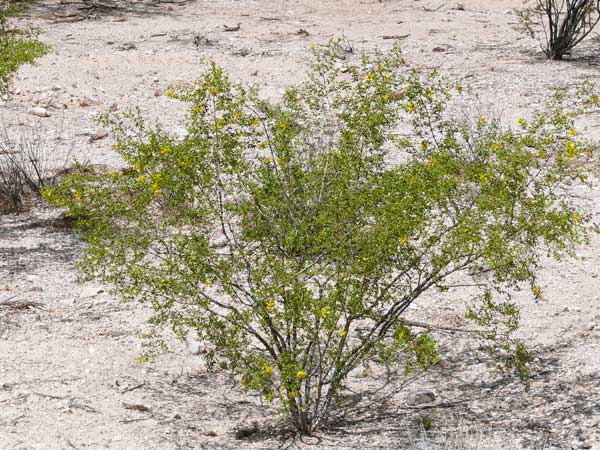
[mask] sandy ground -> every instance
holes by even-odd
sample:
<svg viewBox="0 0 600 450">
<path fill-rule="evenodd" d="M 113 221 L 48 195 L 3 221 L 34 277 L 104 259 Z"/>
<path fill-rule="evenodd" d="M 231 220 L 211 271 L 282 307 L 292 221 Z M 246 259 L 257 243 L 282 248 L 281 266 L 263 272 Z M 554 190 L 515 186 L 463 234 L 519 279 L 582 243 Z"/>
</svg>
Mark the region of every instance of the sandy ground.
<svg viewBox="0 0 600 450">
<path fill-rule="evenodd" d="M 544 264 L 541 277 L 548 301 L 541 305 L 525 304 L 522 335 L 530 341 L 537 357 L 529 392 L 513 377 L 493 372 L 492 364 L 475 343 L 453 334 L 441 336 L 445 366 L 407 380 L 393 373 L 389 384 L 396 389 L 384 395 L 365 395 L 362 405 L 313 437 L 297 439 L 283 428 L 274 413 L 224 375 L 207 374 L 202 359 L 181 343 L 173 342 L 173 350 L 150 365 L 137 363 L 141 343 L 136 336 L 149 312 L 141 305 L 120 303 L 100 285 L 77 285 L 75 263 L 82 245 L 43 207 L 25 213 L 0 215 L 0 302 L 13 298 L 31 305 L 19 309 L 0 306 L 0 449 L 121 449 L 288 448 L 333 449 L 355 448 L 486 449 L 600 448 L 600 239 L 578 251 L 578 258 Z M 572 61 L 550 62 L 543 60 L 537 42 L 515 31 L 518 20 L 511 10 L 521 5 L 521 0 L 464 0 L 459 3 L 439 0 L 236 1 L 218 0 L 135 2 L 130 11 L 78 10 L 76 1 L 62 2 L 47 0 L 24 21 L 42 29 L 41 38 L 54 49 L 35 66 L 22 68 L 15 80 L 11 99 L 0 106 L 0 116 L 6 126 L 31 125 L 38 120 L 55 138 L 54 164 L 70 154 L 79 160 L 118 165 L 110 149 L 110 136 L 96 140 L 98 129 L 92 118 L 99 112 L 134 105 L 175 132 L 182 130 L 183 107 L 163 94 L 169 85 L 194 79 L 201 72 L 200 57 L 213 59 L 228 69 L 234 78 L 259 85 L 264 96 L 278 97 L 286 86 L 300 79 L 308 46 L 344 34 L 356 49 L 388 48 L 400 38 L 408 62 L 464 80 L 480 96 L 480 107 L 513 120 L 539 106 L 551 85 L 599 79 L 598 34 L 581 44 Z M 464 292 L 437 294 L 434 318 L 439 323 L 461 323 L 460 299 Z M 431 388 L 438 394 L 434 405 L 412 408 L 405 405 L 406 394 L 417 388 Z M 578 199 L 600 223 L 600 193 L 582 187 L 575 190 Z M 353 386 L 364 392 L 377 384 L 378 373 L 352 379 Z M 240 441 L 235 436 L 235 430 L 256 420 L 259 431 Z M 46 107 L 51 117 L 39 119 L 26 112 L 36 105 Z M 427 434 L 418 425 L 424 415 L 432 418 L 434 429 Z M 598 114 L 589 122 L 591 136 L 599 136 Z M 418 305 L 411 311 L 416 318 L 426 314 Z M 239 31 L 229 32 L 222 27 L 239 25 Z"/>
</svg>

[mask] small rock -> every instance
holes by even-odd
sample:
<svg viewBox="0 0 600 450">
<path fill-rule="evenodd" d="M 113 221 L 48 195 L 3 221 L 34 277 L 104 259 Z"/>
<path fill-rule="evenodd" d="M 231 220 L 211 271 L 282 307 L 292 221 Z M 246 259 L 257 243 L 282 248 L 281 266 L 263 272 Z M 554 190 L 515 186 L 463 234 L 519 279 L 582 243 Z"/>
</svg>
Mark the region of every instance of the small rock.
<svg viewBox="0 0 600 450">
<path fill-rule="evenodd" d="M 154 92 L 154 96 L 156 97 L 160 97 L 162 95 L 162 91 L 160 89 L 156 89 Z"/>
<path fill-rule="evenodd" d="M 178 420 L 182 418 L 183 417 L 179 414 L 175 414 L 174 417 L 174 419 Z"/>
<path fill-rule="evenodd" d="M 447 50 L 446 48 L 439 46 L 432 48 L 432 52 L 446 52 Z"/>
<path fill-rule="evenodd" d="M 82 107 L 88 107 L 92 105 L 92 100 L 87 97 L 83 97 L 83 98 L 79 100 L 79 105 Z"/>
<path fill-rule="evenodd" d="M 198 355 L 202 354 L 206 352 L 206 349 L 204 345 L 200 342 L 192 337 L 193 336 L 188 335 L 186 339 L 186 346 L 189 352 L 194 355 Z"/>
<path fill-rule="evenodd" d="M 38 117 L 49 117 L 50 115 L 46 108 L 38 106 L 36 106 L 29 110 L 29 113 Z"/>
<path fill-rule="evenodd" d="M 136 45 L 133 43 L 129 42 L 125 42 L 117 47 L 117 50 L 124 51 L 133 50 L 137 49 Z"/>
<path fill-rule="evenodd" d="M 436 397 L 433 391 L 429 390 L 418 390 L 407 395 L 406 401 L 407 405 L 415 406 L 434 402 Z"/>
<path fill-rule="evenodd" d="M 103 139 L 107 137 L 108 135 L 108 131 L 104 129 L 98 129 L 95 133 L 90 136 L 90 142 L 91 142 Z"/>
<path fill-rule="evenodd" d="M 251 421 L 253 422 L 241 424 L 236 427 L 235 434 L 235 439 L 241 440 L 246 438 L 259 431 L 259 426 L 257 421 Z"/>
<path fill-rule="evenodd" d="M 597 324 L 594 322 L 589 322 L 587 326 L 587 330 L 592 331 L 595 329 Z"/>
</svg>

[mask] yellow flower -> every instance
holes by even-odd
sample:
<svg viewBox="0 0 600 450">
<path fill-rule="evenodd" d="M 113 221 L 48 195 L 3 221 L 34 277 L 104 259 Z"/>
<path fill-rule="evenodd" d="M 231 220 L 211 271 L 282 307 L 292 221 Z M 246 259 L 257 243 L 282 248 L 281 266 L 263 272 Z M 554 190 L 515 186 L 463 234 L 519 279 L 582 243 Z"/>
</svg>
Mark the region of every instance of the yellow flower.
<svg viewBox="0 0 600 450">
<path fill-rule="evenodd" d="M 572 158 L 576 156 L 577 156 L 577 148 L 575 144 L 571 141 L 567 141 L 566 146 L 567 153 L 567 157 Z"/>
<path fill-rule="evenodd" d="M 365 79 L 368 81 L 369 81 L 373 80 L 374 76 L 372 72 L 370 72 L 366 75 Z"/>
<path fill-rule="evenodd" d="M 260 126 L 261 123 L 259 119 L 257 118 L 256 118 L 252 121 L 252 125 L 256 127 Z"/>
<path fill-rule="evenodd" d="M 411 113 L 415 111 L 415 109 L 414 104 L 410 101 L 408 101 L 405 106 L 406 111 L 411 112 Z"/>
<path fill-rule="evenodd" d="M 594 105 L 598 105 L 600 103 L 599 98 L 597 94 L 594 94 L 591 99 L 594 104 Z"/>
<path fill-rule="evenodd" d="M 399 238 L 399 242 L 401 247 L 405 247 L 407 246 L 409 241 L 408 237 L 404 236 L 402 236 Z"/>
<path fill-rule="evenodd" d="M 423 151 L 426 151 L 428 148 L 428 143 L 426 141 L 422 141 L 420 145 L 420 146 Z"/>
<path fill-rule="evenodd" d="M 167 155 L 171 150 L 169 146 L 165 145 L 163 145 L 160 149 L 160 153 L 164 155 Z"/>
<path fill-rule="evenodd" d="M 532 290 L 532 292 L 535 298 L 540 298 L 542 293 L 541 288 L 538 286 L 534 286 Z"/>
<path fill-rule="evenodd" d="M 491 145 L 493 151 L 496 152 L 500 150 L 500 145 L 497 143 L 493 143 L 492 146 Z"/>
<path fill-rule="evenodd" d="M 144 175 L 140 175 L 137 180 L 141 183 L 145 183 L 147 179 L 148 178 Z"/>
<path fill-rule="evenodd" d="M 147 358 L 144 356 L 140 356 L 137 358 L 137 362 L 140 364 L 144 364 L 143 363 L 147 362 Z"/>
<path fill-rule="evenodd" d="M 289 399 L 294 399 L 296 396 L 297 395 L 295 391 L 289 391 L 287 395 Z"/>
<path fill-rule="evenodd" d="M 174 98 L 175 94 L 173 90 L 169 88 L 165 92 L 165 96 L 169 98 Z"/>
<path fill-rule="evenodd" d="M 219 92 L 218 91 L 216 87 L 211 87 L 209 90 L 210 94 L 214 96 L 215 95 Z"/>
<path fill-rule="evenodd" d="M 116 144 L 112 144 L 111 148 L 114 152 L 115 150 L 116 152 L 117 146 Z"/>
<path fill-rule="evenodd" d="M 266 366 L 264 369 L 264 373 L 267 375 L 271 375 L 273 371 L 273 367 L 271 366 Z"/>
<path fill-rule="evenodd" d="M 303 370 L 299 370 L 296 375 L 296 377 L 300 380 L 304 379 L 306 376 L 306 372 Z"/>
<path fill-rule="evenodd" d="M 578 213 L 574 213 L 573 216 L 573 222 L 577 224 L 579 224 L 581 222 L 582 218 L 580 214 Z"/>
<path fill-rule="evenodd" d="M 310 44 L 309 47 L 312 51 L 313 50 L 316 48 L 315 44 Z"/>
<path fill-rule="evenodd" d="M 321 309 L 320 313 L 321 317 L 325 319 L 330 316 L 331 312 L 330 308 L 329 307 L 325 307 Z"/>
<path fill-rule="evenodd" d="M 571 137 L 577 136 L 578 132 L 574 128 L 570 128 L 568 132 L 569 136 L 573 136 Z"/>
<path fill-rule="evenodd" d="M 479 173 L 479 178 L 482 183 L 486 182 L 488 178 L 486 174 L 482 173 L 480 175 Z"/>
<path fill-rule="evenodd" d="M 81 193 L 80 192 L 76 192 L 75 195 L 75 199 L 78 201 L 80 201 L 82 197 Z"/>
<path fill-rule="evenodd" d="M 155 195 L 157 196 L 160 195 L 161 191 L 161 190 L 158 184 L 155 182 L 150 185 L 150 187 Z"/>
<path fill-rule="evenodd" d="M 524 118 L 519 118 L 517 121 L 518 124 L 523 128 L 525 128 L 527 124 L 527 123 Z"/>
<path fill-rule="evenodd" d="M 269 311 L 273 310 L 275 307 L 275 303 L 274 299 L 270 299 L 266 304 L 266 309 Z"/>
<path fill-rule="evenodd" d="M 479 123 L 482 124 L 486 124 L 488 120 L 486 116 L 481 116 L 479 119 Z"/>
<path fill-rule="evenodd" d="M 343 337 L 347 336 L 348 332 L 345 330 L 343 330 L 339 332 L 338 335 L 339 336 L 343 338 Z"/>
<path fill-rule="evenodd" d="M 140 164 L 137 163 L 133 165 L 134 170 L 139 172 L 141 169 L 141 168 Z"/>
</svg>

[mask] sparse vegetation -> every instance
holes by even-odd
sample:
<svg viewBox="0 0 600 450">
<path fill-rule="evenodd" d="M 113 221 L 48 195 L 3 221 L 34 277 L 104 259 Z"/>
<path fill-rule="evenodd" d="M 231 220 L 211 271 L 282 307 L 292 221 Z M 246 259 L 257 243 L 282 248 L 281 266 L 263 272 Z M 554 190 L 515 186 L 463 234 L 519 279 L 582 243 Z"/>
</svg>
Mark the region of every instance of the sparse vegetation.
<svg viewBox="0 0 600 450">
<path fill-rule="evenodd" d="M 47 46 L 35 38 L 30 32 L 16 29 L 10 25 L 9 21 L 10 17 L 23 12 L 31 0 L 8 0 L 0 3 L 0 95 L 5 94 L 7 91 L 11 80 L 15 73 L 21 65 L 31 63 L 36 59 L 46 54 L 49 50 Z"/>
<path fill-rule="evenodd" d="M 560 60 L 569 53 L 584 39 L 588 36 L 600 20 L 600 0 L 534 0 L 535 6 L 524 9 L 518 11 L 522 24 L 533 37 L 539 33 L 535 28 L 533 18 L 539 16 L 543 29 L 543 33 L 545 42 L 542 48 L 547 58 L 553 60 Z"/>
<path fill-rule="evenodd" d="M 114 124 L 115 150 L 128 165 L 127 171 L 69 175 L 61 185 L 45 190 L 46 199 L 79 218 L 79 229 L 88 243 L 81 265 L 86 278 L 112 284 L 124 299 L 150 303 L 156 312 L 150 321 L 158 335 L 167 326 L 183 339 L 190 330 L 213 345 L 206 358 L 210 367 L 231 370 L 247 389 L 255 390 L 280 406 L 301 433 L 309 434 L 323 423 L 352 370 L 372 364 L 402 366 L 406 372 L 427 367 L 438 360 L 435 339 L 402 321 L 408 307 L 430 289 L 446 290 L 456 276 L 483 266 L 492 275 L 467 313 L 478 326 L 503 365 L 527 376 L 530 357 L 523 343 L 511 336 L 518 326 L 519 309 L 509 295 L 517 287 L 528 286 L 532 302 L 544 297 L 536 276 L 540 254 L 560 255 L 584 240 L 587 215 L 573 207 L 562 193 L 572 182 L 586 179 L 583 162 L 592 152 L 580 138 L 574 123 L 582 105 L 565 104 L 569 96 L 557 93 L 548 108 L 509 128 L 485 116 L 463 120 L 452 116 L 448 107 L 463 88 L 433 73 L 423 74 L 406 67 L 399 48 L 339 66 L 344 50 L 338 40 L 323 48 L 313 48 L 307 82 L 287 90 L 281 103 L 273 104 L 259 99 L 255 91 L 232 82 L 215 64 L 190 88 L 172 89 L 168 95 L 190 104 L 187 137 L 178 140 L 159 127 L 148 126 L 138 112 L 104 119 Z M 398 138 L 398 127 L 412 127 L 411 138 Z"/>
<path fill-rule="evenodd" d="M 27 198 L 38 197 L 43 188 L 56 182 L 58 178 L 52 175 L 58 175 L 60 171 L 65 171 L 69 162 L 68 156 L 63 165 L 57 169 L 52 167 L 52 154 L 55 147 L 52 143 L 50 134 L 39 124 L 27 127 L 11 127 L 4 122 L 0 128 L 0 209 L 15 210 L 22 209 Z"/>
</svg>

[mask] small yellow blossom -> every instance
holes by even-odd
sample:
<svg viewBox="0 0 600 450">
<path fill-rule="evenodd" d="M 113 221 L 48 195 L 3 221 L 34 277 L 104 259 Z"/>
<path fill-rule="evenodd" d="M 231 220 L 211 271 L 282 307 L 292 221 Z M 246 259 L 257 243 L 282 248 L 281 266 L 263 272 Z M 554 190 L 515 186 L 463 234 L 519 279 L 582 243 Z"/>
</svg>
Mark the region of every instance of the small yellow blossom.
<svg viewBox="0 0 600 450">
<path fill-rule="evenodd" d="M 315 44 L 310 44 L 309 47 L 312 51 L 313 50 L 316 48 Z"/>
<path fill-rule="evenodd" d="M 271 299 L 267 301 L 266 305 L 266 309 L 269 311 L 273 310 L 275 307 L 275 303 L 274 299 Z"/>
<path fill-rule="evenodd" d="M 267 375 L 271 375 L 273 371 L 273 367 L 271 366 L 266 366 L 264 369 L 264 373 Z"/>
<path fill-rule="evenodd" d="M 169 88 L 165 92 L 165 96 L 169 98 L 174 98 L 175 94 L 173 90 Z"/>
<path fill-rule="evenodd" d="M 571 137 L 577 136 L 578 132 L 574 128 L 570 128 L 568 132 L 569 136 L 573 136 Z"/>
<path fill-rule="evenodd" d="M 140 356 L 137 358 L 137 362 L 140 364 L 145 364 L 143 363 L 147 362 L 147 358 L 144 356 Z"/>
<path fill-rule="evenodd" d="M 408 101 L 405 106 L 406 111 L 411 112 L 411 113 L 415 111 L 415 109 L 414 104 L 410 101 Z"/>
<path fill-rule="evenodd" d="M 76 192 L 75 194 L 75 198 L 78 202 L 79 201 L 82 199 L 82 196 L 80 192 Z"/>
<path fill-rule="evenodd" d="M 482 183 L 486 182 L 488 179 L 487 175 L 483 173 L 481 173 L 480 175 L 479 173 L 479 178 Z"/>
<path fill-rule="evenodd" d="M 171 150 L 169 146 L 165 145 L 163 145 L 160 149 L 160 153 L 163 155 L 167 155 Z"/>
<path fill-rule="evenodd" d="M 579 224 L 581 222 L 582 218 L 580 214 L 578 213 L 574 213 L 573 216 L 573 222 L 577 224 Z"/>
<path fill-rule="evenodd" d="M 209 89 L 210 94 L 214 96 L 215 95 L 217 95 L 218 91 L 216 87 L 215 88 L 214 86 Z"/>
<path fill-rule="evenodd" d="M 338 335 L 339 336 L 343 338 L 343 337 L 347 336 L 348 332 L 345 330 L 343 330 L 339 332 Z"/>
<path fill-rule="evenodd" d="M 256 118 L 252 121 L 252 125 L 256 127 L 260 126 L 261 123 L 259 119 L 257 118 Z"/>
<path fill-rule="evenodd" d="M 294 399 L 296 396 L 297 395 L 295 391 L 289 391 L 287 395 L 289 399 Z"/>
<path fill-rule="evenodd" d="M 331 315 L 331 311 L 329 307 L 325 307 L 321 309 L 320 313 L 321 317 L 325 319 Z"/>
<path fill-rule="evenodd" d="M 486 116 L 480 116 L 479 121 L 480 124 L 487 124 L 488 120 Z"/>
<path fill-rule="evenodd" d="M 576 156 L 577 156 L 577 148 L 575 144 L 571 141 L 567 141 L 566 146 L 567 153 L 567 157 L 572 158 Z"/>
<path fill-rule="evenodd" d="M 409 241 L 408 237 L 404 236 L 402 236 L 399 238 L 399 242 L 401 247 L 405 247 L 407 246 Z"/>
<path fill-rule="evenodd" d="M 525 128 L 527 124 L 527 123 L 524 118 L 519 118 L 517 121 L 518 124 L 523 128 Z"/>
<path fill-rule="evenodd" d="M 117 146 L 116 144 L 112 144 L 111 148 L 114 152 L 115 150 L 116 152 Z"/>
<path fill-rule="evenodd" d="M 303 370 L 299 370 L 296 375 L 296 377 L 300 380 L 304 379 L 306 376 L 306 372 Z"/>
<path fill-rule="evenodd" d="M 161 190 L 158 184 L 155 182 L 150 185 L 150 187 L 155 195 L 157 196 L 160 195 L 161 191 Z"/>
<path fill-rule="evenodd" d="M 141 183 L 145 183 L 147 179 L 148 178 L 144 175 L 140 175 L 137 180 Z"/>
<path fill-rule="evenodd" d="M 532 292 L 535 298 L 540 298 L 542 293 L 541 288 L 538 286 L 534 286 L 532 290 Z"/>
<path fill-rule="evenodd" d="M 422 141 L 420 145 L 421 149 L 421 150 L 426 151 L 428 148 L 428 143 L 426 141 Z"/>
<path fill-rule="evenodd" d="M 493 143 L 491 147 L 494 152 L 496 152 L 500 150 L 500 145 L 497 143 Z"/>
<path fill-rule="evenodd" d="M 374 76 L 372 72 L 370 72 L 366 75 L 365 79 L 368 81 L 369 81 L 373 80 Z"/>
</svg>

